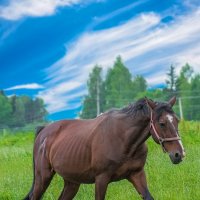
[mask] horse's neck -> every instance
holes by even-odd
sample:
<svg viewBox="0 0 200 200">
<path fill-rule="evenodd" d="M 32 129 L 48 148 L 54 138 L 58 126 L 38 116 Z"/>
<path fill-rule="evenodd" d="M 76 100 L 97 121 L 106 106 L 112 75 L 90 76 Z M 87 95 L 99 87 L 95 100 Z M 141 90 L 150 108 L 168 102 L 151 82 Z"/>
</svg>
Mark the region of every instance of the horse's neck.
<svg viewBox="0 0 200 200">
<path fill-rule="evenodd" d="M 146 141 L 150 135 L 149 130 L 149 120 L 147 119 L 140 119 L 133 122 L 133 124 L 128 128 L 130 129 L 127 129 L 124 138 L 125 136 L 125 143 L 126 151 L 127 153 L 132 155 L 136 149 Z M 140 124 L 142 125 L 139 125 Z"/>
</svg>

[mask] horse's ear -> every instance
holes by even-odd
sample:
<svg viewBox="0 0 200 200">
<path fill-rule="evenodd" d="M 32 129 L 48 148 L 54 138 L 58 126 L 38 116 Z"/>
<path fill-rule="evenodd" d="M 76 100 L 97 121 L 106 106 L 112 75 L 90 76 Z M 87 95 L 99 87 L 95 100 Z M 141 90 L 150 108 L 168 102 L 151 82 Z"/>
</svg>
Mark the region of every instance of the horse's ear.
<svg viewBox="0 0 200 200">
<path fill-rule="evenodd" d="M 147 104 L 152 110 L 156 107 L 156 103 L 146 97 L 145 98 Z"/>
<path fill-rule="evenodd" d="M 168 103 L 172 108 L 176 102 L 176 96 L 175 96 L 171 98 Z"/>
</svg>

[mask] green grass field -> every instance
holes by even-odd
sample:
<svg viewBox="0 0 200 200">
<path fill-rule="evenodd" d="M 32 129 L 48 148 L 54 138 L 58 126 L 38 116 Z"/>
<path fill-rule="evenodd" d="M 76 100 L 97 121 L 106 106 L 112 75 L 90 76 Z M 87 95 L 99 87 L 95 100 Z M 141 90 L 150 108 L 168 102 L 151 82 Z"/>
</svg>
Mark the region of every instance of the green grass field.
<svg viewBox="0 0 200 200">
<path fill-rule="evenodd" d="M 187 154 L 185 159 L 180 165 L 173 165 L 170 160 L 167 154 L 163 153 L 161 148 L 152 141 L 152 139 L 149 139 L 148 144 L 149 149 L 148 158 L 146 165 L 146 172 L 150 191 L 156 200 L 200 200 L 200 189 L 199 191 L 200 183 L 200 123 L 194 122 L 182 122 L 180 126 L 180 130 L 184 146 Z M 0 136 L 0 200 L 16 200 L 21 199 L 26 195 L 30 188 L 32 183 L 32 150 L 34 137 L 34 133 L 20 133 L 14 134 L 2 133 Z M 125 180 L 119 182 L 113 183 L 109 185 L 106 197 L 107 200 L 122 200 L 141 199 L 130 183 Z M 45 194 L 44 199 L 49 200 L 57 199 L 62 188 L 63 184 L 62 180 L 59 176 L 55 176 L 50 186 Z M 94 185 L 82 185 L 75 199 L 78 200 L 94 200 Z"/>
</svg>

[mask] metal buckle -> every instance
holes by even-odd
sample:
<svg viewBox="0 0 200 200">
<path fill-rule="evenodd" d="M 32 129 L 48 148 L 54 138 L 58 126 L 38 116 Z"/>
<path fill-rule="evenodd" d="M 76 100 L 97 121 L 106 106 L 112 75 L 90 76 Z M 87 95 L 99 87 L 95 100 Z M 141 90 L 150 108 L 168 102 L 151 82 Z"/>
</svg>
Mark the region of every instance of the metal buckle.
<svg viewBox="0 0 200 200">
<path fill-rule="evenodd" d="M 160 137 L 158 139 L 160 144 L 164 144 L 162 143 L 166 140 Z"/>
</svg>

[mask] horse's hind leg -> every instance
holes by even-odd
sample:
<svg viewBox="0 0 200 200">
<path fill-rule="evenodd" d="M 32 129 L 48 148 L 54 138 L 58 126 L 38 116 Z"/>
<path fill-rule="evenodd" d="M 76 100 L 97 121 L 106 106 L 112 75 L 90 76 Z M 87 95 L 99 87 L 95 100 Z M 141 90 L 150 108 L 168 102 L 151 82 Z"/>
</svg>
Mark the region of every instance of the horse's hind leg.
<svg viewBox="0 0 200 200">
<path fill-rule="evenodd" d="M 37 173 L 35 180 L 34 187 L 31 200 L 39 200 L 42 196 L 46 190 L 50 183 L 53 177 L 53 176 L 55 173 L 48 170 L 42 170 L 42 173 L 40 172 Z"/>
<path fill-rule="evenodd" d="M 62 192 L 59 198 L 59 200 L 72 200 L 74 198 L 78 191 L 79 190 L 80 184 L 73 183 L 65 181 L 64 182 L 64 187 Z"/>
<path fill-rule="evenodd" d="M 46 190 L 50 183 L 55 173 L 52 169 L 51 165 L 50 165 L 49 161 L 44 152 L 45 152 L 45 150 L 41 148 L 36 157 L 35 158 L 35 176 L 33 190 L 32 194 L 30 199 L 33 200 L 39 200 L 42 196 Z"/>
</svg>

